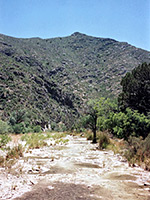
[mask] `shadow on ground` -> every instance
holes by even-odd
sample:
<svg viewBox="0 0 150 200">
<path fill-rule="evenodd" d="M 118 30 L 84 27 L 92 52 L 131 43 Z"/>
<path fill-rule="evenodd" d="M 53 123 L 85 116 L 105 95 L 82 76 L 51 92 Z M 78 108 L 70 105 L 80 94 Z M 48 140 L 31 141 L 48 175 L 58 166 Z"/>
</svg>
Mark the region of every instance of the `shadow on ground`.
<svg viewBox="0 0 150 200">
<path fill-rule="evenodd" d="M 28 199 L 35 200 L 97 200 L 102 198 L 100 197 L 96 197 L 94 194 L 94 190 L 91 189 L 91 188 L 84 185 L 79 185 L 70 183 L 66 183 L 56 182 L 57 183 L 49 184 L 38 184 L 35 186 L 34 186 L 32 191 L 26 193 L 21 197 L 13 199 L 16 200 L 30 200 Z M 106 196 L 106 200 L 110 198 L 111 200 L 111 196 L 108 198 Z"/>
</svg>

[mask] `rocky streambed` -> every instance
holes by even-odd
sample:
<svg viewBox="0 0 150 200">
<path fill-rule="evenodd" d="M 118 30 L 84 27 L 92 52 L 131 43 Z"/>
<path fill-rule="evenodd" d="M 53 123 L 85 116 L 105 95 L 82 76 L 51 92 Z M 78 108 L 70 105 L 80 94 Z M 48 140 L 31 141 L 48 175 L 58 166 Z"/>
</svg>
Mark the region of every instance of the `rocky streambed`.
<svg viewBox="0 0 150 200">
<path fill-rule="evenodd" d="M 23 158 L 20 158 L 14 165 L 9 167 L 8 169 L 0 168 L 0 199 L 3 200 L 13 199 L 18 200 L 32 199 L 45 200 L 49 199 L 56 200 L 58 199 L 67 200 L 73 199 L 78 200 L 94 200 L 98 199 L 107 200 L 122 200 L 126 199 L 131 200 L 150 200 L 150 173 L 138 167 L 130 168 L 128 164 L 120 155 L 116 155 L 111 151 L 101 151 L 96 148 L 98 146 L 92 144 L 84 138 L 69 135 L 65 138 L 69 141 L 65 144 L 50 145 L 39 149 L 32 149 L 25 153 Z"/>
</svg>

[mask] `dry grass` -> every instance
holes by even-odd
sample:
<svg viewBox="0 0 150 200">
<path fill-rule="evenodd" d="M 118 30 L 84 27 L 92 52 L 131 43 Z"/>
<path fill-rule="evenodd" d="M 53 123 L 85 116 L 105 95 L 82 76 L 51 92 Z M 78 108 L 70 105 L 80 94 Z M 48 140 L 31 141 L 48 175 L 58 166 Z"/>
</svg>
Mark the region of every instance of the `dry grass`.
<svg viewBox="0 0 150 200">
<path fill-rule="evenodd" d="M 105 133 L 101 133 L 99 136 L 99 149 L 102 149 L 100 150 L 105 149 L 109 146 L 107 145 L 110 145 L 111 144 L 109 136 Z"/>
<path fill-rule="evenodd" d="M 51 138 L 55 140 L 58 139 L 60 139 L 67 136 L 69 134 L 66 132 L 57 132 L 53 133 L 49 132 L 46 134 L 46 138 Z"/>
<path fill-rule="evenodd" d="M 0 166 L 4 167 L 2 166 L 4 166 L 5 158 L 2 156 L 0 156 Z"/>
<path fill-rule="evenodd" d="M 5 148 L 7 144 L 11 141 L 11 137 L 9 135 L 5 134 L 1 135 L 0 136 L 0 148 Z"/>
<path fill-rule="evenodd" d="M 14 146 L 14 147 L 9 149 L 6 156 L 6 160 L 13 159 L 19 159 L 19 157 L 23 157 L 24 148 L 23 147 L 21 144 L 16 145 L 18 146 Z"/>
<path fill-rule="evenodd" d="M 22 141 L 26 141 L 26 145 L 24 145 L 28 147 L 28 151 L 30 149 L 41 148 L 47 146 L 48 146 L 47 140 L 50 139 L 54 140 L 56 145 L 57 144 L 61 143 L 63 144 L 68 142 L 68 140 L 66 139 L 62 139 L 69 133 L 63 132 L 57 132 L 55 133 L 48 132 L 44 133 L 40 133 L 26 134 L 22 135 L 21 139 Z"/>
<path fill-rule="evenodd" d="M 150 133 L 143 141 L 143 139 L 139 137 L 140 138 L 134 137 L 130 137 L 127 144 L 127 149 L 124 155 L 127 159 L 130 165 L 131 166 L 135 166 L 135 164 L 142 166 L 145 170 L 149 170 L 150 172 Z"/>
<path fill-rule="evenodd" d="M 6 170 L 7 168 L 8 173 L 12 168 L 12 167 L 17 161 L 20 157 L 23 157 L 24 149 L 24 147 L 20 144 L 17 145 L 11 148 L 9 146 L 6 150 L 5 148 L 6 154 L 6 156 L 0 156 L 0 166 L 5 168 Z"/>
<path fill-rule="evenodd" d="M 34 133 L 32 134 L 26 134 L 21 137 L 22 142 L 23 141 L 26 141 L 26 145 L 28 148 L 29 149 L 36 149 L 41 148 L 48 145 L 47 144 L 45 141 L 46 139 L 46 135 L 45 135 L 41 133 Z"/>
</svg>

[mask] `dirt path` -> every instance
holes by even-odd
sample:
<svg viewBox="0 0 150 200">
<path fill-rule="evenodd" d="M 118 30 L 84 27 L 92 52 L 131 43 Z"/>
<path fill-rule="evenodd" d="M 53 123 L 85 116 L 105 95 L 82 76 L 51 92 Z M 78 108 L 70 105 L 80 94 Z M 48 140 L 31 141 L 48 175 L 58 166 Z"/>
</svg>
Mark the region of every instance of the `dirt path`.
<svg viewBox="0 0 150 200">
<path fill-rule="evenodd" d="M 90 142 L 83 138 L 68 136 L 69 142 L 67 145 L 46 147 L 42 149 L 35 149 L 30 152 L 25 154 L 25 158 L 17 163 L 16 169 L 21 166 L 22 175 L 14 180 L 16 185 L 16 187 L 12 189 L 9 197 L 6 187 L 6 194 L 0 199 L 5 199 L 26 200 L 28 199 L 45 200 L 49 199 L 54 200 L 75 200 L 126 200 L 150 200 L 150 173 L 145 171 L 140 168 L 130 168 L 126 162 L 118 155 L 114 155 L 112 151 L 100 151 L 96 149 L 96 145 L 90 144 Z M 9 178 L 3 175 L 4 181 Z M 10 176 L 10 181 L 13 179 Z"/>
</svg>

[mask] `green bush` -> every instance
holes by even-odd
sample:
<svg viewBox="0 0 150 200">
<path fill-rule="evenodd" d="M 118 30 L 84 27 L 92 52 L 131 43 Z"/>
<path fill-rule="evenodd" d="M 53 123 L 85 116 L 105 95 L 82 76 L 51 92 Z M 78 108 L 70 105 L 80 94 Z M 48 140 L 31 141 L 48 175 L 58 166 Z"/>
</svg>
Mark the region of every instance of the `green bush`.
<svg viewBox="0 0 150 200">
<path fill-rule="evenodd" d="M 100 131 L 105 131 L 107 128 L 107 123 L 106 125 L 107 119 L 105 116 L 99 116 L 97 120 L 97 126 Z"/>
<path fill-rule="evenodd" d="M 28 115 L 27 111 L 24 109 L 20 109 L 17 111 L 12 112 L 9 119 L 9 123 L 13 126 L 16 124 L 20 124 L 21 123 L 29 120 L 27 115 Z"/>
<path fill-rule="evenodd" d="M 107 128 L 109 130 L 116 136 L 120 138 L 124 138 L 124 139 L 128 140 L 129 136 L 134 136 L 138 137 L 141 136 L 145 139 L 150 131 L 150 119 L 143 114 L 138 113 L 137 111 L 133 111 L 129 108 L 127 108 L 125 112 L 123 112 L 115 113 L 111 112 L 108 119 L 104 122 L 106 123 L 105 125 Z"/>
<path fill-rule="evenodd" d="M 64 125 L 63 123 L 59 125 L 59 131 L 61 132 L 65 132 L 67 129 L 65 125 L 65 123 Z"/>
<path fill-rule="evenodd" d="M 32 127 L 30 126 L 26 127 L 25 126 L 25 130 L 24 128 L 23 133 L 33 133 L 34 131 Z"/>
<path fill-rule="evenodd" d="M 51 129 L 53 130 L 57 129 L 57 123 L 53 122 L 51 124 Z"/>
<path fill-rule="evenodd" d="M 5 147 L 3 146 L 7 146 L 6 145 L 10 140 L 11 142 L 11 137 L 10 137 L 7 135 L 0 135 L 0 148 Z"/>
<path fill-rule="evenodd" d="M 58 132 L 50 136 L 54 139 L 54 140 L 64 138 L 62 137 L 66 137 L 67 133 L 67 132 L 60 133 Z"/>
<path fill-rule="evenodd" d="M 22 142 L 23 141 L 27 141 L 28 140 L 30 136 L 26 133 L 21 137 Z"/>
<path fill-rule="evenodd" d="M 41 131 L 41 126 L 37 125 L 38 126 L 33 126 L 33 132 L 36 133 L 40 133 Z"/>
<path fill-rule="evenodd" d="M 24 133 L 26 132 L 25 127 L 23 123 L 18 123 L 20 124 L 14 124 L 16 125 L 12 126 L 12 131 L 17 134 Z"/>
<path fill-rule="evenodd" d="M 34 117 L 31 114 L 31 112 L 28 112 L 24 109 L 20 109 L 20 110 L 12 112 L 9 118 L 10 129 L 12 133 L 16 133 L 17 134 L 22 133 L 39 132 L 41 131 L 41 127 L 39 126 L 35 126 L 31 123 L 32 119 L 31 121 L 31 116 Z"/>
<path fill-rule="evenodd" d="M 4 134 L 8 133 L 9 129 L 9 127 L 7 123 L 8 122 L 5 122 L 1 120 L 0 121 L 0 134 Z"/>
<path fill-rule="evenodd" d="M 34 133 L 30 135 L 26 134 L 21 137 L 21 139 L 22 141 L 26 141 L 26 145 L 27 145 L 29 149 L 40 148 L 48 145 L 47 144 L 45 141 L 46 137 L 47 136 L 42 135 L 44 134 L 38 133 Z"/>
</svg>

